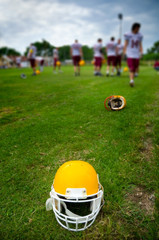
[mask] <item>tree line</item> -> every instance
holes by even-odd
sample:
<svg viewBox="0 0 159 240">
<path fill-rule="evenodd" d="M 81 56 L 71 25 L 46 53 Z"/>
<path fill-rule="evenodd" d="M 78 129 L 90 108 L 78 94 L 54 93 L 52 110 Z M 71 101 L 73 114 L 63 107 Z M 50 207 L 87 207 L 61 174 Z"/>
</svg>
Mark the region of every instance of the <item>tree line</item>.
<svg viewBox="0 0 159 240">
<path fill-rule="evenodd" d="M 56 47 L 52 45 L 49 42 L 44 39 L 40 42 L 39 41 L 32 43 L 36 46 L 37 50 L 37 56 L 50 56 L 50 58 L 53 54 L 53 49 Z M 156 41 L 151 48 L 147 49 L 147 53 L 143 55 L 143 60 L 153 60 L 158 59 L 159 61 L 159 41 Z M 64 61 L 66 59 L 70 59 L 70 46 L 68 45 L 64 45 L 66 46 L 59 47 L 59 57 L 61 61 Z M 11 56 L 19 56 L 22 54 L 16 50 L 12 48 L 5 47 L 1 47 L 0 50 L 0 56 L 4 55 Z M 92 60 L 93 56 L 93 49 L 90 47 L 86 45 L 85 45 L 83 46 L 82 46 L 84 58 L 86 60 Z M 24 54 L 26 57 L 29 49 L 29 46 L 28 46 L 25 51 Z M 105 50 L 103 47 L 103 53 L 105 56 Z"/>
<path fill-rule="evenodd" d="M 53 49 L 56 47 L 52 45 L 47 41 L 46 40 L 42 40 L 42 42 L 34 42 L 33 44 L 36 46 L 37 50 L 37 55 L 40 56 L 52 56 L 53 54 Z M 62 62 L 63 61 L 66 59 L 70 59 L 70 46 L 68 45 L 64 45 L 66 46 L 59 47 L 59 58 Z M 83 53 L 85 60 L 91 60 L 93 55 L 93 49 L 85 45 L 85 46 L 82 47 L 83 51 Z M 25 53 L 24 53 L 26 57 L 29 49 L 29 45 L 26 49 Z"/>
</svg>

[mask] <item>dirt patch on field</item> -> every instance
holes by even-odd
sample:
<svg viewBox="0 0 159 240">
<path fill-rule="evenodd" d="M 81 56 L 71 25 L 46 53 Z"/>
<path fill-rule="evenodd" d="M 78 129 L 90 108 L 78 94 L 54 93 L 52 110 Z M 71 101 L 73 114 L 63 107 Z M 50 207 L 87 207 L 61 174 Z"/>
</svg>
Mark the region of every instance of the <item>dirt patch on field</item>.
<svg viewBox="0 0 159 240">
<path fill-rule="evenodd" d="M 142 138 L 141 139 L 140 145 L 139 146 L 139 150 L 141 154 L 142 158 L 143 158 L 147 161 L 151 161 L 151 160 L 153 157 L 153 153 L 154 149 L 152 137 L 153 133 L 153 125 L 149 122 L 147 122 L 147 124 L 145 126 L 146 129 L 145 130 L 146 136 Z"/>
<path fill-rule="evenodd" d="M 144 211 L 146 215 L 153 215 L 155 204 L 155 197 L 154 193 L 150 193 L 145 190 L 145 189 L 141 187 L 137 187 L 133 189 L 132 192 L 127 194 L 126 197 L 127 200 L 130 201 L 135 204 L 142 210 Z"/>
<path fill-rule="evenodd" d="M 143 158 L 148 161 L 150 161 L 153 157 L 153 152 L 154 148 L 153 146 L 152 139 L 150 138 L 145 139 L 141 140 L 143 141 L 143 146 L 140 150 Z"/>
<path fill-rule="evenodd" d="M 16 112 L 13 108 L 9 107 L 10 108 L 1 108 L 0 111 L 0 118 L 4 118 L 2 117 L 12 114 Z"/>
</svg>

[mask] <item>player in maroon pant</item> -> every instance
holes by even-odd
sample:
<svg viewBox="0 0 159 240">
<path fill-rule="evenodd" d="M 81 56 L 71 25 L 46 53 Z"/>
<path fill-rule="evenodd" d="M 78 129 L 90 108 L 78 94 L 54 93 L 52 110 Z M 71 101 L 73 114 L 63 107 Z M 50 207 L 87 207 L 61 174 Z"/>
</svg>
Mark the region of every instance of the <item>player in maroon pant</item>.
<svg viewBox="0 0 159 240">
<path fill-rule="evenodd" d="M 110 41 L 106 44 L 106 48 L 107 60 L 107 68 L 106 75 L 109 76 L 110 67 L 112 66 L 111 72 L 111 76 L 115 75 L 114 74 L 114 71 L 116 67 L 116 59 L 117 51 L 116 46 L 117 48 L 117 43 L 115 43 L 115 38 L 113 37 L 111 37 Z"/>
<path fill-rule="evenodd" d="M 130 86 L 133 87 L 134 85 L 134 79 L 135 75 L 137 72 L 139 68 L 139 61 L 143 53 L 142 42 L 143 37 L 141 33 L 139 32 L 141 25 L 138 23 L 134 23 L 132 26 L 131 32 L 124 35 L 125 37 L 124 54 L 128 55 L 127 56 L 127 64 L 129 68 L 130 76 Z"/>
<path fill-rule="evenodd" d="M 78 40 L 74 40 L 76 41 L 71 45 L 70 52 L 70 54 L 72 58 L 74 67 L 74 72 L 75 76 L 79 76 L 80 74 L 80 65 L 79 63 L 82 57 L 83 57 L 82 46 L 79 42 L 78 44 Z"/>
</svg>

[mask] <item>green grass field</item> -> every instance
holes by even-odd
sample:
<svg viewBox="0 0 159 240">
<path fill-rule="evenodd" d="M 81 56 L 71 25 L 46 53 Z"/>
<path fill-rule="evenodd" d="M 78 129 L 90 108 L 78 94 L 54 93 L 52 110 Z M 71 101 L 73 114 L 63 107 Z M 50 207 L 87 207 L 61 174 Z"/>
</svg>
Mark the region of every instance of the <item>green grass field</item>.
<svg viewBox="0 0 159 240">
<path fill-rule="evenodd" d="M 93 77 L 93 66 L 84 66 L 80 77 L 73 77 L 73 66 L 66 66 L 62 68 L 65 73 L 54 75 L 51 67 L 45 68 L 43 73 L 35 77 L 31 76 L 31 69 L 16 69 L 0 70 L 0 133 L 1 185 L 1 207 L 0 218 L 1 222 L 0 239 L 8 240 L 12 239 L 39 240 L 91 240 L 96 239 L 100 240 L 111 239 L 147 239 L 154 240 L 159 238 L 158 224 L 159 190 L 158 186 L 159 172 L 158 166 L 159 138 L 159 75 L 152 68 L 141 66 L 139 78 L 135 79 L 135 88 L 129 88 L 128 73 L 124 73 L 121 77 Z M 60 165 L 69 160 L 78 160 L 78 159 L 86 161 L 93 165 L 99 175 L 100 181 L 104 188 L 105 204 L 92 227 L 82 232 L 74 233 L 63 229 L 56 221 L 52 211 L 47 212 L 45 208 L 45 202 L 49 196 L 50 189 L 55 174 Z M 103 107 L 105 98 L 115 93 L 124 96 L 127 101 L 127 107 L 118 112 L 108 111 Z M 24 72 L 28 78 L 24 80 L 19 77 Z"/>
</svg>

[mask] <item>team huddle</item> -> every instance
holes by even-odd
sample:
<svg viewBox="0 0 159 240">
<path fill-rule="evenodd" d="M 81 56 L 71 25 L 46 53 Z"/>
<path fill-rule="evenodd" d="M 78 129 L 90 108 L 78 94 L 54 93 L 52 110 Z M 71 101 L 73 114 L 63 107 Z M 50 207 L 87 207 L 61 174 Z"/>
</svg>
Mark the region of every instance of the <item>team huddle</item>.
<svg viewBox="0 0 159 240">
<path fill-rule="evenodd" d="M 102 66 L 105 60 L 104 54 L 106 53 L 107 57 L 106 76 L 114 76 L 115 70 L 118 77 L 121 73 L 121 68 L 122 56 L 127 57 L 127 64 L 129 68 L 130 86 L 134 87 L 134 78 L 138 75 L 139 65 L 139 61 L 143 54 L 142 43 L 143 36 L 139 31 L 141 27 L 139 23 L 134 23 L 131 28 L 131 32 L 124 34 L 125 42 L 123 46 L 120 39 L 116 42 L 114 37 L 111 37 L 109 42 L 103 46 L 101 37 L 98 39 L 96 43 L 93 47 L 93 51 L 94 75 L 97 76 L 102 76 L 101 71 Z M 80 61 L 84 58 L 82 49 L 82 45 L 76 40 L 70 47 L 70 54 L 74 67 L 74 72 L 75 76 L 80 76 Z M 33 75 L 36 75 L 36 48 L 32 43 L 29 50 L 28 57 L 30 63 L 33 70 Z M 54 73 L 56 73 L 56 67 L 58 66 L 60 72 L 62 72 L 60 68 L 61 66 L 59 59 L 59 48 L 55 48 L 53 51 L 53 63 Z M 105 53 L 103 50 L 105 47 Z"/>
</svg>

